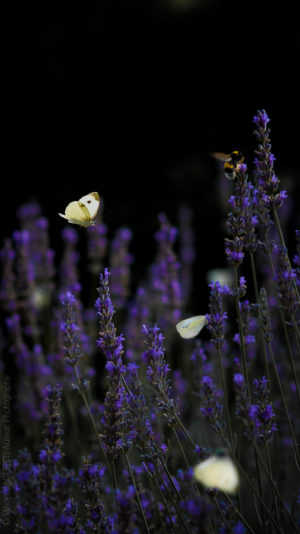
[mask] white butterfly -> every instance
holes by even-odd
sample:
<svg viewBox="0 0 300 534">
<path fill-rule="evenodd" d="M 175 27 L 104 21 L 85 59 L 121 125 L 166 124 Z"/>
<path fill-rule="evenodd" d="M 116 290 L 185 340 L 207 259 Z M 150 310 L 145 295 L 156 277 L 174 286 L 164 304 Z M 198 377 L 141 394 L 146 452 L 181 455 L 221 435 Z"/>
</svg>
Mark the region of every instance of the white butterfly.
<svg viewBox="0 0 300 534">
<path fill-rule="evenodd" d="M 94 220 L 98 211 L 100 202 L 100 197 L 97 192 L 93 192 L 86 195 L 79 199 L 79 201 L 74 201 L 68 204 L 65 210 L 65 214 L 58 213 L 60 216 L 68 220 L 69 223 L 79 225 L 85 227 L 94 226 Z"/>
<path fill-rule="evenodd" d="M 239 483 L 239 477 L 237 469 L 231 458 L 223 453 L 222 455 L 214 454 L 205 460 L 199 463 L 194 469 L 194 475 L 195 479 L 203 484 L 207 488 L 215 488 L 228 493 L 236 493 Z"/>
<path fill-rule="evenodd" d="M 178 332 L 182 338 L 189 339 L 193 338 L 198 335 L 203 328 L 208 322 L 204 315 L 200 315 L 198 316 L 194 316 L 190 318 L 185 319 L 176 324 L 176 328 Z"/>
</svg>

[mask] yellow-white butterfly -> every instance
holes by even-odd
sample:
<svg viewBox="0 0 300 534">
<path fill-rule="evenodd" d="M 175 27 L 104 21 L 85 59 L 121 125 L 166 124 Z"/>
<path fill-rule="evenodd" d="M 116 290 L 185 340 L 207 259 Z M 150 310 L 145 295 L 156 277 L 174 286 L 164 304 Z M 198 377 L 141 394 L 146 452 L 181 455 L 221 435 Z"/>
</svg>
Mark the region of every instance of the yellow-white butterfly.
<svg viewBox="0 0 300 534">
<path fill-rule="evenodd" d="M 74 201 L 68 204 L 65 210 L 65 214 L 58 213 L 60 216 L 66 219 L 70 223 L 79 225 L 85 227 L 94 226 L 94 220 L 98 211 L 100 202 L 100 197 L 97 192 L 93 192 L 86 195 L 79 199 L 79 201 Z"/>
<path fill-rule="evenodd" d="M 224 453 L 220 454 L 214 454 L 205 460 L 199 463 L 194 469 L 194 475 L 195 479 L 203 484 L 207 488 L 215 488 L 228 493 L 236 493 L 239 483 L 239 477 L 237 469 L 231 458 Z"/>
<path fill-rule="evenodd" d="M 194 316 L 190 318 L 185 319 L 176 324 L 176 328 L 178 332 L 182 338 L 189 339 L 193 338 L 198 335 L 203 328 L 208 322 L 204 315 L 200 315 L 198 316 Z"/>
</svg>

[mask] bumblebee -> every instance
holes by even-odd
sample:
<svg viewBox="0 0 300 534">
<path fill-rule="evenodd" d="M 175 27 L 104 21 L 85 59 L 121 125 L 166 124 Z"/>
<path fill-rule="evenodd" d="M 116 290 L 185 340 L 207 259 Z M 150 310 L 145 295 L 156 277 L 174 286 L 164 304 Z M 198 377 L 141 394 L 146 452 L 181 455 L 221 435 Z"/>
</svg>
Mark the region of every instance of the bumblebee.
<svg viewBox="0 0 300 534">
<path fill-rule="evenodd" d="M 239 165 L 244 162 L 244 155 L 239 151 L 234 151 L 230 154 L 226 154 L 217 152 L 215 152 L 210 155 L 216 159 L 224 162 L 224 169 L 226 178 L 230 180 L 234 180 L 236 175 L 236 171 L 239 169 Z"/>
</svg>

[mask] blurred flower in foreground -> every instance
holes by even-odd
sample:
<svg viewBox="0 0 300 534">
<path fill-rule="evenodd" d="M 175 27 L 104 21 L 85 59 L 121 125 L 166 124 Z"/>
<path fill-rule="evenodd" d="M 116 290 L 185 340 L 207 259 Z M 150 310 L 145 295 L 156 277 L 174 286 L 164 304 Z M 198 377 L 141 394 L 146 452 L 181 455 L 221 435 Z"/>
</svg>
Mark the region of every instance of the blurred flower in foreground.
<svg viewBox="0 0 300 534">
<path fill-rule="evenodd" d="M 227 268 L 215 268 L 210 270 L 209 270 L 206 275 L 206 279 L 207 283 L 219 282 L 220 286 L 227 285 L 229 286 L 233 285 L 234 280 L 232 270 Z"/>
<path fill-rule="evenodd" d="M 194 468 L 194 475 L 195 479 L 203 484 L 206 488 L 215 489 L 213 488 L 229 493 L 236 493 L 239 483 L 239 477 L 237 469 L 234 463 L 228 455 L 222 451 L 216 451 L 215 453 L 205 460 L 201 462 Z"/>
</svg>

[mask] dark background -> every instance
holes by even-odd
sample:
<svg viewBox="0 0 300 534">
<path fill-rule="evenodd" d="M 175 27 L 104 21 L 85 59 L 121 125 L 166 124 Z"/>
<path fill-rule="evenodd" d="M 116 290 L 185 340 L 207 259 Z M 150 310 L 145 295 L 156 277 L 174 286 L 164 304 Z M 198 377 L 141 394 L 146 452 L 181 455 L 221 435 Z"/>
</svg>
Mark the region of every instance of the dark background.
<svg viewBox="0 0 300 534">
<path fill-rule="evenodd" d="M 105 202 L 104 218 L 111 233 L 120 225 L 128 225 L 135 231 L 134 252 L 148 262 L 157 212 L 164 211 L 175 224 L 179 204 L 184 201 L 193 207 L 202 267 L 208 268 L 224 262 L 221 209 L 218 197 L 216 164 L 208 155 L 213 151 L 243 150 L 251 169 L 255 144 L 252 119 L 258 109 L 265 109 L 271 118 L 273 150 L 277 158 L 276 169 L 281 178 L 286 178 L 295 199 L 297 195 L 299 147 L 299 2 L 293 1 L 150 0 L 92 1 L 75 3 L 6 4 L 1 15 L 2 55 L 2 139 L 1 161 L 2 172 L 1 235 L 8 236 L 18 223 L 14 212 L 20 204 L 36 198 L 50 220 L 53 248 L 63 224 L 57 214 L 68 202 L 97 189 Z"/>
</svg>

